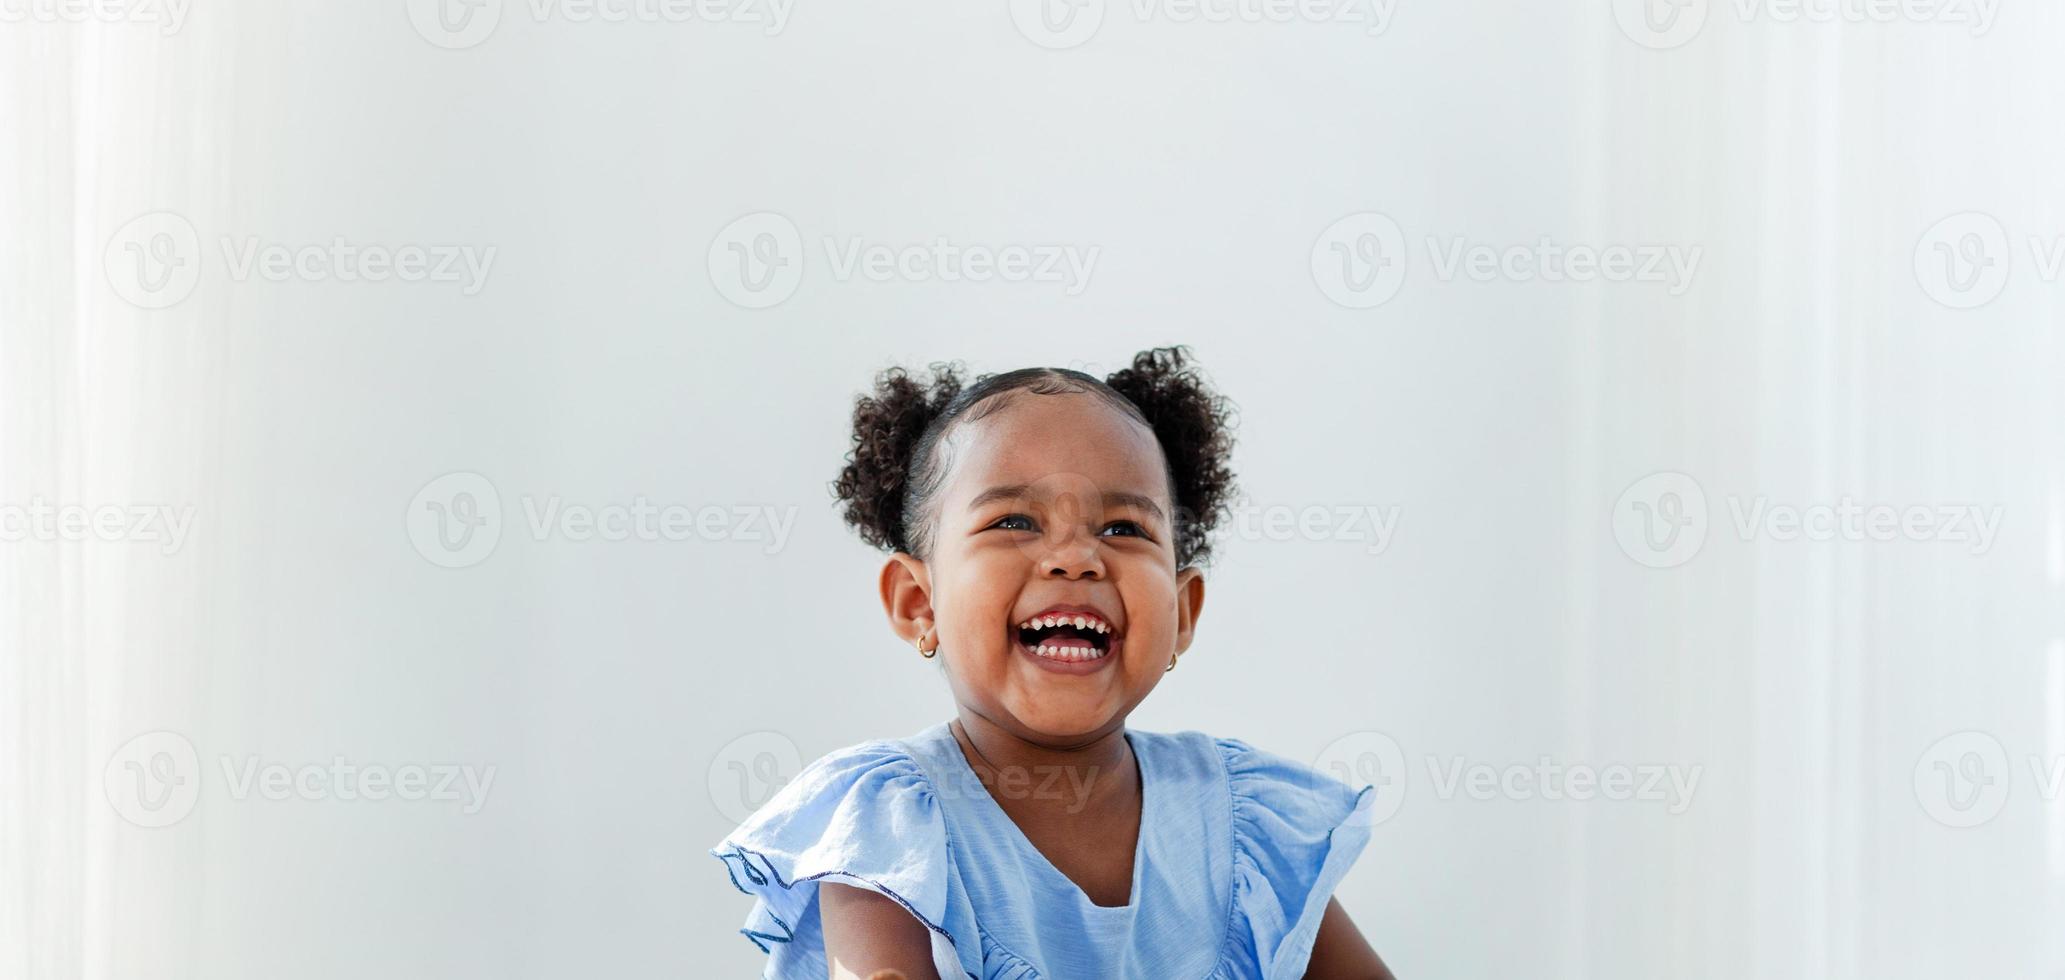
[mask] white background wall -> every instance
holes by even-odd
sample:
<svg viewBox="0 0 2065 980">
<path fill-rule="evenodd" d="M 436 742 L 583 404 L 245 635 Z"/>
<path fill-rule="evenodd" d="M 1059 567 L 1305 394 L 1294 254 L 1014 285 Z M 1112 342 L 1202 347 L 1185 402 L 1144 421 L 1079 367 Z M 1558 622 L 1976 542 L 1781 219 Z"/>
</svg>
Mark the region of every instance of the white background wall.
<svg viewBox="0 0 2065 980">
<path fill-rule="evenodd" d="M 2065 977 L 2065 805 L 2049 775 L 2065 756 L 2065 424 L 2060 382 L 2059 7 L 2001 0 L 1986 29 L 1910 19 L 1787 20 L 1784 7 L 1690 0 L 1660 33 L 1610 3 L 1385 4 L 1383 24 L 1182 21 L 1182 7 L 1090 0 L 1054 35 L 1025 4 L 798 5 L 775 31 L 764 3 L 713 20 L 576 22 L 568 2 L 489 0 L 457 34 L 411 3 L 202 2 L 171 21 L 0 22 L 0 283 L 0 831 L 0 977 L 748 976 L 761 956 L 733 932 L 747 908 L 703 850 L 803 759 L 945 718 L 945 688 L 880 622 L 870 553 L 842 529 L 828 499 L 853 394 L 888 363 L 1115 365 L 1144 345 L 1188 342 L 1242 410 L 1238 462 L 1254 522 L 1222 542 L 1199 645 L 1132 720 L 1140 729 L 1200 729 L 1386 778 L 1397 802 L 1341 896 L 1401 977 Z M 842 279 L 824 243 L 1098 249 L 1086 285 Z M 794 520 L 779 548 L 736 530 L 619 543 L 530 530 L 524 506 L 633 504 L 769 508 Z M 1656 248 L 1699 262 L 1686 281 L 1477 279 L 1441 269 L 1453 245 Z M 1852 504 L 1998 513 L 1989 547 L 1921 534 L 1815 541 L 1736 524 L 1735 510 Z M 277 282 L 235 266 L 249 247 L 494 248 L 484 280 L 339 282 L 327 256 Z M 1689 798 L 1549 800 L 1519 782 L 1482 799 L 1441 787 L 1453 767 L 1538 766 L 1657 766 L 1696 782 Z M 240 772 L 336 767 L 494 774 L 480 798 L 266 798 Z M 178 545 L 122 515 L 107 533 L 26 530 L 35 504 L 191 514 Z M 1398 508 L 1385 548 L 1330 518 L 1299 532 L 1260 519 L 1315 508 Z M 1368 211 L 1395 222 L 1388 279 L 1358 290 L 1368 240 L 1330 227 Z M 1705 517 L 1698 551 L 1650 549 L 1638 504 Z M 727 257 L 793 227 L 774 253 L 801 275 L 751 292 Z M 500 503 L 474 544 L 445 549 L 426 504 L 459 505 Z"/>
</svg>

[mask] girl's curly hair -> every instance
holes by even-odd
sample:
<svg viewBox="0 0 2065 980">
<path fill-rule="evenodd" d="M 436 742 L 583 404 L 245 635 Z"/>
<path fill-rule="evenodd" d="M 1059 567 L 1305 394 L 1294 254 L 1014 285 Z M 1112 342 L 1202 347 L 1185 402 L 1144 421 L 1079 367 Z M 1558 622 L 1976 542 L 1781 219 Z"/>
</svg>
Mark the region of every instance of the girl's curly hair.
<svg viewBox="0 0 2065 980">
<path fill-rule="evenodd" d="M 1175 552 L 1179 568 L 1204 563 L 1210 556 L 1210 533 L 1226 513 L 1235 485 L 1229 462 L 1234 414 L 1230 402 L 1213 391 L 1182 346 L 1140 351 L 1128 366 L 1102 380 L 1069 368 L 1033 368 L 980 376 L 965 386 L 959 364 L 933 364 L 928 381 L 917 380 L 902 368 L 891 368 L 878 375 L 872 393 L 857 397 L 853 418 L 852 449 L 832 488 L 847 521 L 868 544 L 923 557 L 930 548 L 928 506 L 947 476 L 944 437 L 959 422 L 978 420 L 1005 404 L 994 396 L 1020 390 L 1037 394 L 1094 393 L 1150 429 L 1160 444 L 1175 508 Z"/>
</svg>

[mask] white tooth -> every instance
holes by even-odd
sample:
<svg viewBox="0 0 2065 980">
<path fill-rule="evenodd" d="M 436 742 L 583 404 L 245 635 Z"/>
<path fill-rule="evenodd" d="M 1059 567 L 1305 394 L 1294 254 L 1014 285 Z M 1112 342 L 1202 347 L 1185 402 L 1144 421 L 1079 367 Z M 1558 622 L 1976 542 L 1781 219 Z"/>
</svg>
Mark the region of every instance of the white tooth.
<svg viewBox="0 0 2065 980">
<path fill-rule="evenodd" d="M 1078 629 L 1084 628 L 1087 624 L 1087 620 L 1083 617 L 1079 615 L 1073 618 L 1072 623 L 1073 626 Z"/>
</svg>

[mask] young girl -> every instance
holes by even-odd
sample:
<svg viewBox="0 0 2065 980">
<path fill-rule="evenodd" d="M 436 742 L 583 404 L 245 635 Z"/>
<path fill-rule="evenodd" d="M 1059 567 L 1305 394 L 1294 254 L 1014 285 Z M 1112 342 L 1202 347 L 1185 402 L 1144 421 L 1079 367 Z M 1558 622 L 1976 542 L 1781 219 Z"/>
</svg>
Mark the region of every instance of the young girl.
<svg viewBox="0 0 2065 980">
<path fill-rule="evenodd" d="M 1194 638 L 1206 590 L 1200 567 L 1232 489 L 1227 407 L 1175 348 L 1146 351 L 1104 381 L 1074 370 L 1035 368 L 982 377 L 966 388 L 953 368 L 935 366 L 929 385 L 892 368 L 855 407 L 852 453 L 834 488 L 859 536 L 890 554 L 877 583 L 891 629 L 942 669 L 957 705 L 952 719 L 904 739 L 867 742 L 818 759 L 712 851 L 756 903 L 742 932 L 771 955 L 768 978 L 868 977 L 892 969 L 915 980 L 1020 978 L 1389 978 L 1389 973 L 1331 894 L 1367 841 L 1369 794 L 1234 739 L 1129 730 L 1126 717 L 1177 665 Z"/>
</svg>

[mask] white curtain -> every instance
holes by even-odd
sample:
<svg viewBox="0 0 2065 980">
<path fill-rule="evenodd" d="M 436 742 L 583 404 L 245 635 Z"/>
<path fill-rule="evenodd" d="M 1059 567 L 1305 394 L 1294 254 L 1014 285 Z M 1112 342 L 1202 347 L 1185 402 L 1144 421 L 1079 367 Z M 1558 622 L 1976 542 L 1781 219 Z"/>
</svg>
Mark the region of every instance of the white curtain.
<svg viewBox="0 0 2065 980">
<path fill-rule="evenodd" d="M 745 911 L 703 851 L 737 818 L 716 787 L 736 746 L 765 732 L 803 759 L 845 743 L 912 732 L 947 709 L 937 684 L 890 652 L 864 584 L 872 566 L 823 501 L 851 394 L 881 365 L 963 357 L 983 367 L 1116 360 L 1153 342 L 1190 342 L 1243 409 L 1241 476 L 1260 502 L 1397 504 L 1394 546 L 1350 560 L 1330 543 L 1230 540 L 1199 653 L 1141 711 L 1147 728 L 1203 728 L 1311 759 L 1346 732 L 1380 732 L 1403 747 L 1405 800 L 1341 895 L 1400 976 L 1895 978 L 2065 976 L 2065 609 L 2065 359 L 2059 338 L 2061 8 L 2003 1 L 1984 30 L 1855 5 L 1655 5 L 1389 5 L 1381 33 L 1333 24 L 1184 21 L 1167 6 L 1108 3 L 1093 37 L 1049 51 L 998 6 L 792 10 L 786 23 L 575 21 L 559 5 L 507 2 L 485 41 L 435 35 L 403 4 L 248 3 L 127 8 L 116 23 L 25 15 L 0 25 L 0 284 L 0 892 L 0 977 L 749 975 L 760 956 L 732 933 Z M 764 311 L 730 302 L 705 273 L 717 229 L 767 210 L 826 240 L 1094 242 L 1104 258 L 1080 297 L 1003 285 L 841 280 L 808 263 L 795 298 Z M 518 531 L 538 500 L 621 502 L 641 493 L 662 501 L 795 508 L 790 545 L 582 541 Z M 1534 762 L 1664 764 L 1699 780 L 1686 808 L 1441 796 L 1441 761 Z M 1442 244 L 1536 242 L 1670 246 L 1699 262 L 1687 286 L 1442 275 Z M 248 765 L 495 768 L 485 807 L 384 805 L 236 790 Z M 1368 310 L 1329 303 L 1307 255 L 1330 221 L 1371 210 L 1395 220 L 1410 258 L 1397 297 Z M 343 240 L 359 247 L 496 250 L 480 283 L 238 272 L 240 256 Z M 500 493 L 503 540 L 477 565 L 439 568 L 409 536 L 421 489 L 443 474 L 477 472 Z M 1935 528 L 1814 541 L 1770 515 L 1849 506 L 1999 520 L 1986 544 Z M 1683 474 L 1703 499 L 1705 545 L 1671 560 L 1616 534 L 1693 500 L 1653 474 Z"/>
</svg>

